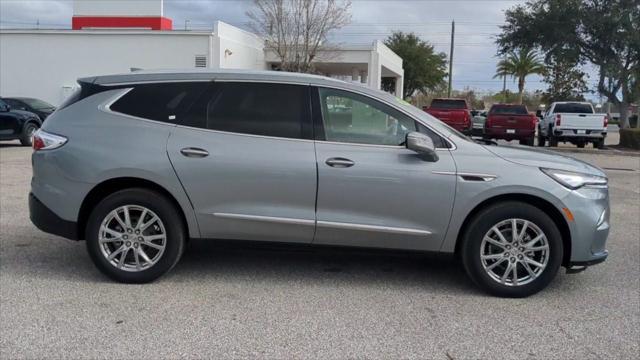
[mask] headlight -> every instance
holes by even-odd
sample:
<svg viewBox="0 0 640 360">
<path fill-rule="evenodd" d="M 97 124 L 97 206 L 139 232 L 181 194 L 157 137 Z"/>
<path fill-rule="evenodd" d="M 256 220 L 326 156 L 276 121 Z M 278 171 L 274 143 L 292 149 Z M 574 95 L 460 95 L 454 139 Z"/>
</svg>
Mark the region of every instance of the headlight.
<svg viewBox="0 0 640 360">
<path fill-rule="evenodd" d="M 541 171 L 552 178 L 559 183 L 570 189 L 577 189 L 584 186 L 606 187 L 608 182 L 607 178 L 599 176 L 575 172 L 553 169 L 541 168 Z"/>
</svg>

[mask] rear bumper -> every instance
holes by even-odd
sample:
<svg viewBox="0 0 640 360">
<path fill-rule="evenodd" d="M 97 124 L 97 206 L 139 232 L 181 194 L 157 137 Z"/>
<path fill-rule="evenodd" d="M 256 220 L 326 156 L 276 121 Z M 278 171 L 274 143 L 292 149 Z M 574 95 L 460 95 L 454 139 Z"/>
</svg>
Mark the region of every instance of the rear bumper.
<svg viewBox="0 0 640 360">
<path fill-rule="evenodd" d="M 532 138 L 535 136 L 535 129 L 518 129 L 496 128 L 485 128 L 484 133 L 485 137 L 498 139 L 511 140 L 516 140 Z M 513 133 L 509 132 L 509 130 L 513 130 Z"/>
<path fill-rule="evenodd" d="M 47 207 L 31 193 L 29 195 L 29 206 L 30 218 L 33 224 L 39 229 L 45 232 L 67 238 L 68 239 L 75 240 L 79 239 L 76 222 L 68 221 L 62 219 Z"/>
<path fill-rule="evenodd" d="M 602 139 L 606 137 L 606 131 L 598 130 L 584 130 L 584 133 L 578 133 L 579 130 L 571 129 L 557 129 L 557 128 L 553 130 L 553 136 L 560 139 L 582 139 L 595 140 Z"/>
</svg>

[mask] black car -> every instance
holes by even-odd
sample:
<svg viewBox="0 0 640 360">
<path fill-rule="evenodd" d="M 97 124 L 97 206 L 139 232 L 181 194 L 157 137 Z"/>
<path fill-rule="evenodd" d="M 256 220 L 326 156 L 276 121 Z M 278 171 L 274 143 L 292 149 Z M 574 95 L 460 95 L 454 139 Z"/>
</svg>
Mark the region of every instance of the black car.
<svg viewBox="0 0 640 360">
<path fill-rule="evenodd" d="M 52 105 L 42 100 L 33 98 L 21 97 L 4 97 L 3 99 L 12 109 L 17 110 L 21 110 L 30 112 L 36 114 L 43 121 L 52 113 L 57 109 Z"/>
<path fill-rule="evenodd" d="M 19 139 L 22 145 L 31 146 L 31 138 L 34 132 L 41 126 L 42 122 L 38 116 L 34 113 L 22 110 L 13 109 L 2 99 L 0 99 L 0 140 L 12 140 Z"/>
</svg>

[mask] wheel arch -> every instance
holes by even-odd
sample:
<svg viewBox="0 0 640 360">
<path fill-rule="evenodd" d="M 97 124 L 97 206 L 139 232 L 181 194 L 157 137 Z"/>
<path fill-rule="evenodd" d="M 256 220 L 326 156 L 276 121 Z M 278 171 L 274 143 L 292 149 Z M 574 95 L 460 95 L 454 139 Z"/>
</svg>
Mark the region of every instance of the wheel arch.
<svg viewBox="0 0 640 360">
<path fill-rule="evenodd" d="M 86 225 L 91 212 L 100 201 L 112 193 L 129 188 L 142 188 L 156 191 L 167 197 L 174 205 L 179 212 L 183 224 L 188 233 L 187 240 L 191 231 L 184 210 L 176 198 L 170 192 L 160 185 L 152 181 L 146 179 L 134 177 L 120 177 L 106 180 L 98 184 L 92 188 L 82 202 L 78 216 L 77 227 L 79 240 L 85 240 Z"/>
<path fill-rule="evenodd" d="M 466 232 L 469 225 L 474 216 L 482 210 L 487 207 L 500 202 L 511 201 L 519 201 L 534 206 L 543 211 L 552 219 L 561 233 L 564 253 L 563 256 L 562 265 L 569 265 L 571 254 L 571 232 L 569 226 L 564 216 L 559 209 L 550 202 L 540 197 L 529 194 L 502 194 L 487 199 L 476 205 L 467 215 L 457 235 L 455 249 L 455 254 L 459 255 L 463 236 Z"/>
</svg>

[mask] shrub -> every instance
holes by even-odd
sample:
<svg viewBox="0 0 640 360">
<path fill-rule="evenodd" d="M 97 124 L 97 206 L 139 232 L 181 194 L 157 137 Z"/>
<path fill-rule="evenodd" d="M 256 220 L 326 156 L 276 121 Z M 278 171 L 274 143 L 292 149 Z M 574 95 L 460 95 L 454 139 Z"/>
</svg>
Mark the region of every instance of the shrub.
<svg viewBox="0 0 640 360">
<path fill-rule="evenodd" d="M 628 148 L 636 149 L 640 150 L 640 128 L 628 128 L 624 129 L 620 129 L 619 133 L 620 135 L 620 146 Z"/>
</svg>

